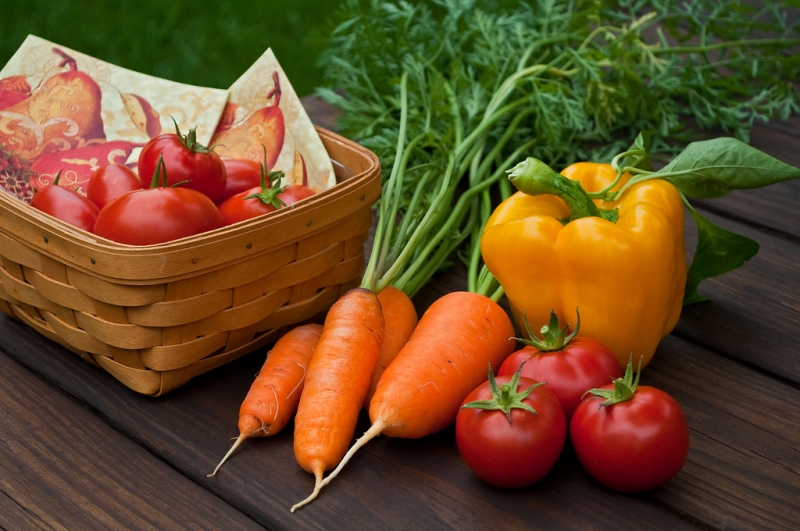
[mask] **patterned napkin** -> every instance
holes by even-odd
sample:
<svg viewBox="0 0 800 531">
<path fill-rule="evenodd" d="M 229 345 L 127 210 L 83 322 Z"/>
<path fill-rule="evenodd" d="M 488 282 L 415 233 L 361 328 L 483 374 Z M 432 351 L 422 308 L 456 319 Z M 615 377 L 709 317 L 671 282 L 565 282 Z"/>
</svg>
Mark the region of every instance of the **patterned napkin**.
<svg viewBox="0 0 800 531">
<path fill-rule="evenodd" d="M 298 97 L 272 51 L 268 49 L 230 88 L 230 98 L 210 145 L 217 145 L 215 151 L 223 157 L 248 158 L 263 162 L 265 147 L 269 169 L 283 170 L 289 181 L 281 184 L 304 184 L 319 192 L 336 184 L 333 168 L 329 157 L 320 139 Z"/>
<path fill-rule="evenodd" d="M 184 133 L 196 126 L 197 141 L 208 146 L 219 144 L 214 150 L 222 156 L 263 161 L 266 146 L 269 168 L 283 170 L 292 182 L 307 184 L 319 192 L 336 183 L 330 160 L 318 136 L 278 62 L 270 49 L 228 90 L 191 86 L 130 71 L 34 36 L 29 36 L 0 72 L 0 186 L 29 203 L 34 190 L 52 182 L 56 174 L 61 170 L 60 184 L 83 192 L 89 178 L 98 167 L 111 163 L 125 164 L 135 169 L 139 151 L 148 140 L 160 134 L 174 132 L 173 118 Z"/>
</svg>

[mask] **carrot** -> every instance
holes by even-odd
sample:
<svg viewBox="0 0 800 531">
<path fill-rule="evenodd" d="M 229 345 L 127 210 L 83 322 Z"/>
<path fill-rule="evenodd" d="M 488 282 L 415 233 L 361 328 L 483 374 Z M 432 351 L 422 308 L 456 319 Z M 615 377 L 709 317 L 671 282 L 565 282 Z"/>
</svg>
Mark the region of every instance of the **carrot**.
<svg viewBox="0 0 800 531">
<path fill-rule="evenodd" d="M 374 426 L 381 426 L 377 432 L 393 437 L 418 438 L 434 433 L 453 423 L 464 398 L 485 379 L 487 363 L 497 368 L 513 351 L 515 346 L 513 326 L 507 314 L 497 303 L 482 295 L 469 292 L 453 292 L 442 297 L 433 303 L 423 317 L 409 341 L 381 378 L 370 406 L 370 419 Z"/>
<path fill-rule="evenodd" d="M 402 291 L 392 286 L 388 286 L 377 295 L 381 305 L 385 323 L 385 333 L 378 360 L 373 373 L 369 389 L 362 407 L 367 410 L 381 376 L 409 339 L 418 322 L 417 312 L 411 299 Z"/>
<path fill-rule="evenodd" d="M 251 437 L 266 437 L 278 433 L 288 422 L 296 410 L 299 403 L 308 366 L 323 329 L 319 324 L 307 324 L 293 329 L 282 337 L 268 354 L 265 362 L 241 405 L 239 412 L 238 426 L 240 434 L 228 452 L 209 476 L 214 476 L 222 465 L 244 440 Z"/>
<path fill-rule="evenodd" d="M 347 446 L 352 438 L 358 414 L 365 400 L 384 336 L 384 319 L 377 295 L 392 285 L 411 296 L 434 275 L 460 242 L 470 234 L 479 235 L 479 207 L 476 194 L 485 193 L 485 201 L 491 200 L 485 187 L 476 186 L 463 195 L 454 209 L 448 208 L 458 183 L 457 154 L 451 155 L 447 168 L 420 166 L 408 169 L 410 179 L 420 184 L 416 189 L 406 189 L 406 164 L 412 151 L 431 148 L 427 132 L 406 142 L 406 127 L 408 123 L 408 72 L 401 75 L 400 100 L 400 124 L 393 168 L 383 184 L 375 235 L 360 290 L 348 292 L 335 304 L 326 320 L 322 336 L 311 363 L 295 424 L 295 455 L 301 466 L 315 476 L 314 490 L 308 498 L 292 507 L 292 512 L 314 499 L 322 487 L 343 467 Z M 429 375 L 423 368 L 418 375 L 422 380 L 402 399 L 414 401 L 427 393 L 421 389 L 429 384 L 441 388 L 444 395 L 459 394 L 458 398 L 445 403 L 458 402 L 486 377 L 485 361 L 474 377 L 468 358 L 493 360 L 500 357 L 496 352 L 500 348 L 505 356 L 512 351 L 496 345 L 514 335 L 508 318 L 495 303 L 482 296 L 484 304 L 461 304 L 479 313 L 464 312 L 464 308 L 448 308 L 456 318 L 438 327 L 432 335 L 440 342 L 450 333 L 460 336 L 461 346 L 444 360 L 444 365 L 455 364 L 454 368 L 436 368 L 437 375 Z M 381 384 L 409 346 L 409 342 L 381 377 L 369 407 L 371 413 L 381 392 Z M 338 305 L 352 296 L 359 293 L 359 304 L 348 302 L 352 316 L 348 319 Z M 491 347 L 475 353 L 472 343 L 481 344 L 485 335 Z M 462 227 L 463 213 L 468 207 L 473 214 Z M 323 482 L 323 472 L 338 465 L 336 471 Z M 428 356 L 432 359 L 453 349 L 443 348 L 438 354 L 431 350 Z M 495 338 L 501 318 L 505 324 L 500 326 L 502 339 Z M 446 418 L 455 417 L 456 411 L 448 411 Z M 475 162 L 476 176 L 483 171 Z M 445 407 L 437 404 L 427 404 L 434 409 Z M 421 356 L 421 365 L 428 363 L 426 356 Z M 502 290 L 495 290 L 495 297 L 502 296 Z M 497 178 L 502 174 L 502 168 L 497 168 Z M 389 425 L 378 426 L 378 433 Z M 460 297 L 472 300 L 473 294 Z"/>
<path fill-rule="evenodd" d="M 514 350 L 514 328 L 503 308 L 487 297 L 472 292 L 453 292 L 439 299 L 426 311 L 407 343 L 381 377 L 369 408 L 372 426 L 349 450 L 332 473 L 315 487 L 315 494 L 335 477 L 359 448 L 382 433 L 393 437 L 418 438 L 443 429 L 454 421 L 461 403 L 468 393 L 485 380 L 487 363 L 497 367 Z M 312 500 L 313 496 L 294 506 L 292 511 Z"/>
<path fill-rule="evenodd" d="M 295 423 L 294 451 L 296 459 L 302 468 L 315 476 L 314 491 L 303 504 L 313 499 L 319 491 L 324 471 L 336 466 L 347 451 L 379 354 L 384 334 L 384 320 L 378 297 L 370 290 L 356 287 L 343 295 L 331 308 L 327 314 L 322 334 L 308 369 L 305 387 L 301 396 Z"/>
</svg>

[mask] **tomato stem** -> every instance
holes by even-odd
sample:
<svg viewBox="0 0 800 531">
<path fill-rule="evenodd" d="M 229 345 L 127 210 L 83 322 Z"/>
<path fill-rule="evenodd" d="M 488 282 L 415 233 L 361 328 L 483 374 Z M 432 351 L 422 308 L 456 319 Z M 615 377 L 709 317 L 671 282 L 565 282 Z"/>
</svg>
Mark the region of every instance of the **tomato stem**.
<svg viewBox="0 0 800 531">
<path fill-rule="evenodd" d="M 170 116 L 175 126 L 176 135 L 178 136 L 183 146 L 193 153 L 202 153 L 206 154 L 212 152 L 209 148 L 197 142 L 196 133 L 196 126 L 190 129 L 187 135 L 183 135 L 174 117 Z"/>
<path fill-rule="evenodd" d="M 641 370 L 642 357 L 639 358 L 639 365 L 634 381 L 633 374 L 632 355 L 622 378 L 613 379 L 614 389 L 607 389 L 597 388 L 586 391 L 582 398 L 589 394 L 600 397 L 606 398 L 598 407 L 608 407 L 632 399 L 638 386 Z"/>
<path fill-rule="evenodd" d="M 522 401 L 537 387 L 546 383 L 538 381 L 525 391 L 518 392 L 519 381 L 521 374 L 521 368 L 526 363 L 522 363 L 510 381 L 498 387 L 490 363 L 488 371 L 488 377 L 492 398 L 487 400 L 480 400 L 471 402 L 462 406 L 462 408 L 471 408 L 489 410 L 499 410 L 505 413 L 510 424 L 512 423 L 511 412 L 512 409 L 522 409 L 530 412 L 538 416 L 537 410 Z"/>
<path fill-rule="evenodd" d="M 264 162 L 260 164 L 260 174 L 261 192 L 249 195 L 243 198 L 243 200 L 256 198 L 266 205 L 271 205 L 277 210 L 286 206 L 286 203 L 277 196 L 284 191 L 286 186 L 277 187 L 276 184 L 280 182 L 285 175 L 283 171 L 268 171 L 268 166 L 266 158 L 266 148 L 262 145 L 264 149 Z M 267 178 L 269 181 L 269 186 L 267 183 Z"/>
<path fill-rule="evenodd" d="M 167 174 L 165 164 L 163 160 L 163 154 L 160 152 L 158 161 L 155 168 L 153 177 L 151 181 L 150 188 L 168 187 Z M 163 173 L 163 186 L 161 181 L 162 171 Z"/>
<path fill-rule="evenodd" d="M 569 322 L 563 328 L 559 328 L 559 320 L 554 310 L 551 310 L 549 324 L 545 325 L 539 330 L 544 339 L 540 340 L 531 329 L 526 313 L 523 310 L 523 318 L 529 339 L 519 338 L 514 338 L 518 341 L 526 345 L 533 347 L 542 352 L 549 352 L 563 349 L 578 333 L 580 326 L 580 315 L 579 310 L 576 306 L 577 322 L 575 327 L 571 334 L 567 335 L 566 333 L 569 328 Z"/>
</svg>

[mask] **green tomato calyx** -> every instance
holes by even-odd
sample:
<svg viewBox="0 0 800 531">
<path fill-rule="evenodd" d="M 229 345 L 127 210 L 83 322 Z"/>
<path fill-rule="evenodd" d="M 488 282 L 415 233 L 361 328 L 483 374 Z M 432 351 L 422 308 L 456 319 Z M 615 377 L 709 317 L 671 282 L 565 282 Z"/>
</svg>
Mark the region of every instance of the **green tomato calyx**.
<svg viewBox="0 0 800 531">
<path fill-rule="evenodd" d="M 503 411 L 506 415 L 510 424 L 512 423 L 511 410 L 516 408 L 528 411 L 538 416 L 536 410 L 523 402 L 537 386 L 544 385 L 544 382 L 538 382 L 534 384 L 525 391 L 519 392 L 518 387 L 522 367 L 525 363 L 522 363 L 510 381 L 499 386 L 496 381 L 490 363 L 488 371 L 488 379 L 492 395 L 492 399 L 474 401 L 463 405 L 462 408 L 469 408 L 489 410 L 498 410 Z"/>
<path fill-rule="evenodd" d="M 167 177 L 167 173 L 164 161 L 163 160 L 163 153 L 161 153 L 155 168 L 153 177 L 151 181 L 150 187 L 151 189 L 155 188 L 166 187 L 168 186 Z"/>
<path fill-rule="evenodd" d="M 539 330 L 543 338 L 541 341 L 533 332 L 527 319 L 526 313 L 523 310 L 523 318 L 529 339 L 519 338 L 514 339 L 528 346 L 530 346 L 542 352 L 549 352 L 561 350 L 576 336 L 580 328 L 580 315 L 579 310 L 576 306 L 577 322 L 573 331 L 568 336 L 569 322 L 562 328 L 559 327 L 559 320 L 554 310 L 551 310 L 550 319 L 549 323 Z"/>
<path fill-rule="evenodd" d="M 190 151 L 194 153 L 202 153 L 206 154 L 211 152 L 211 149 L 197 142 L 196 133 L 196 127 L 191 128 L 187 134 L 183 135 L 174 117 L 170 116 L 175 126 L 176 135 L 177 135 L 184 147 L 185 147 Z"/>
<path fill-rule="evenodd" d="M 276 186 L 285 175 L 283 171 L 269 171 L 266 156 L 266 147 L 262 145 L 264 152 L 264 161 L 260 165 L 260 173 L 261 191 L 244 197 L 243 200 L 252 199 L 257 199 L 266 205 L 271 205 L 277 210 L 286 206 L 285 202 L 277 196 L 285 190 L 285 186 L 280 187 Z M 266 183 L 269 179 L 269 185 Z"/>
<path fill-rule="evenodd" d="M 639 366 L 634 380 L 633 374 L 632 355 L 622 378 L 613 379 L 614 389 L 607 389 L 597 388 L 591 389 L 585 392 L 582 398 L 589 394 L 600 397 L 605 398 L 599 407 L 606 407 L 630 400 L 634 395 L 638 386 L 641 372 L 641 366 L 642 358 L 639 359 Z"/>
</svg>

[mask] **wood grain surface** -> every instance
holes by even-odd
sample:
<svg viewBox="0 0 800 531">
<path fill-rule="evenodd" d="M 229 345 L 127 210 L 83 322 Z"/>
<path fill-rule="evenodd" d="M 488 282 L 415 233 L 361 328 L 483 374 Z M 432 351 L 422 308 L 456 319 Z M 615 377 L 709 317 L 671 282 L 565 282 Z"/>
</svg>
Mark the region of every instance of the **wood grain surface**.
<svg viewBox="0 0 800 531">
<path fill-rule="evenodd" d="M 0 504 L 0 529 L 162 529 L 179 528 L 189 521 L 201 527 L 221 529 L 258 529 L 258 525 L 244 514 L 208 492 L 113 428 L 78 401 L 44 381 L 5 355 L 0 355 Z"/>
<path fill-rule="evenodd" d="M 676 330 L 662 341 L 641 382 L 661 388 L 680 402 L 690 426 L 691 448 L 685 468 L 669 483 L 647 494 L 623 495 L 605 490 L 583 471 L 569 444 L 553 471 L 535 486 L 510 492 L 493 488 L 477 479 L 458 456 L 452 428 L 416 441 L 379 438 L 369 443 L 315 502 L 291 515 L 288 507 L 310 494 L 314 479 L 296 464 L 292 449 L 292 424 L 274 438 L 247 440 L 215 477 L 207 478 L 236 435 L 237 410 L 266 354 L 265 348 L 193 380 L 185 386 L 159 398 L 143 397 L 125 388 L 111 376 L 16 321 L 0 314 L 0 528 L 17 529 L 59 528 L 246 528 L 260 525 L 268 529 L 427 529 L 492 530 L 541 529 L 796 529 L 800 514 L 800 277 L 800 184 L 791 182 L 696 204 L 713 222 L 757 240 L 762 251 L 738 271 L 703 283 L 700 291 L 712 300 L 685 308 Z M 788 163 L 800 165 L 800 120 L 756 126 L 752 144 Z M 425 287 L 413 300 L 420 313 L 442 294 L 467 287 L 463 270 L 457 266 Z M 315 123 L 331 128 L 332 110 L 312 99 L 304 100 Z M 686 237 L 687 251 L 692 252 L 696 239 L 689 222 Z M 355 435 L 365 431 L 370 421 L 362 414 Z"/>
</svg>

